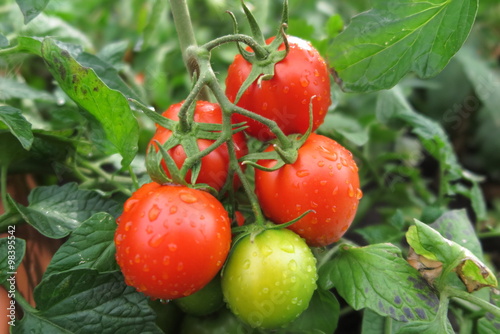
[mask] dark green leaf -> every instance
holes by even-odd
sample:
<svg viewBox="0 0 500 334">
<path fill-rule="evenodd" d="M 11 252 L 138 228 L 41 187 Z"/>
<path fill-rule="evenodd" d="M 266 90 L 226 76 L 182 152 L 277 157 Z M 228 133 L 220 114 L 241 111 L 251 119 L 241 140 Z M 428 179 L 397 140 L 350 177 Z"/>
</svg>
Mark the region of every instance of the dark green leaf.
<svg viewBox="0 0 500 334">
<path fill-rule="evenodd" d="M 387 242 L 399 242 L 404 235 L 403 231 L 395 228 L 395 227 L 385 224 L 378 224 L 365 227 L 360 229 L 356 229 L 355 232 L 359 234 L 370 244 L 382 243 Z"/>
<path fill-rule="evenodd" d="M 88 117 L 94 127 L 98 129 L 94 134 L 93 141 L 105 152 L 110 154 L 118 152 L 123 156 L 122 167 L 128 166 L 135 156 L 138 149 L 138 125 L 126 99 L 121 93 L 106 86 L 97 76 L 93 70 L 82 66 L 65 50 L 59 48 L 52 39 L 45 39 L 42 45 L 42 54 L 52 74 L 66 93 L 81 107 L 88 112 Z M 104 134 L 105 138 L 100 137 Z"/>
<path fill-rule="evenodd" d="M 0 106 L 0 121 L 6 124 L 10 130 L 10 131 L 19 141 L 25 150 L 29 150 L 30 149 L 34 139 L 33 134 L 31 130 L 31 124 L 26 120 L 22 114 L 21 110 L 8 106 Z"/>
<path fill-rule="evenodd" d="M 389 316 L 399 321 L 428 320 L 433 319 L 436 313 L 438 304 L 438 298 L 416 270 L 410 266 L 401 256 L 401 251 L 396 246 L 389 244 L 377 244 L 358 248 L 345 245 L 341 245 L 338 251 L 332 259 L 320 268 L 319 275 L 319 285 L 326 290 L 335 287 L 340 295 L 356 310 L 368 308 L 383 316 Z"/>
<path fill-rule="evenodd" d="M 428 2 L 422 2 L 418 0 L 394 0 L 388 1 L 376 0 L 372 9 L 353 18 L 347 29 L 334 39 L 329 52 L 329 59 L 341 80 L 343 88 L 348 91 L 367 91 L 391 88 L 409 72 L 413 71 L 423 78 L 429 78 L 439 73 L 463 44 L 468 36 L 475 18 L 478 6 L 478 0 L 436 0 Z"/>
<path fill-rule="evenodd" d="M 16 237 L 16 226 L 12 225 L 7 232 L 7 236 L 0 239 L 0 284 L 4 282 L 9 278 L 13 276 L 21 262 L 24 256 L 25 252 L 25 247 L 26 243 L 25 240 Z"/>
<path fill-rule="evenodd" d="M 392 330 L 388 333 L 395 333 L 406 323 L 396 321 L 389 317 L 384 317 L 374 312 L 369 309 L 364 309 L 363 314 L 362 329 L 361 334 L 387 334 L 387 329 L 389 326 Z"/>
<path fill-rule="evenodd" d="M 107 212 L 115 216 L 117 216 L 121 208 L 114 200 L 105 199 L 95 192 L 87 190 L 80 190 L 75 183 L 68 183 L 62 186 L 44 186 L 35 188 L 30 194 L 28 198 L 29 202 L 29 206 L 25 207 L 12 201 L 11 202 L 27 222 L 43 234 L 51 238 L 61 238 L 67 235 L 81 225 L 82 222 L 89 218 L 94 214 L 100 212 Z"/>
<path fill-rule="evenodd" d="M 337 327 L 339 317 L 340 305 L 336 298 L 331 292 L 320 289 L 317 289 L 314 293 L 308 308 L 295 320 L 288 324 L 285 329 L 277 332 L 283 334 L 299 334 L 322 333 L 334 333 Z"/>
<path fill-rule="evenodd" d="M 22 12 L 24 16 L 24 23 L 26 24 L 28 23 L 36 17 L 42 12 L 49 2 L 51 0 L 16 0 L 16 1 Z"/>
<path fill-rule="evenodd" d="M 54 255 L 44 275 L 47 276 L 54 273 L 85 268 L 94 269 L 100 272 L 114 271 L 118 270 L 114 257 L 115 249 L 113 240 L 116 227 L 116 222 L 115 218 L 106 213 L 97 213 L 85 221 L 77 228 L 72 233 L 69 238 L 57 251 Z"/>
<path fill-rule="evenodd" d="M 27 312 L 27 316 L 23 317 L 13 329 L 13 333 L 35 333 L 39 334 L 56 333 L 161 333 L 160 329 L 155 325 L 155 315 L 148 304 L 148 298 L 125 284 L 122 276 L 118 273 L 99 274 L 97 271 L 81 269 L 64 273 L 53 274 L 42 281 L 39 286 L 35 289 L 34 296 L 38 308 L 36 312 Z"/>
<path fill-rule="evenodd" d="M 410 323 L 405 326 L 400 327 L 399 331 L 395 333 L 400 334 L 453 334 L 455 333 L 447 316 L 441 312 L 431 321 L 429 322 L 416 321 Z"/>
</svg>

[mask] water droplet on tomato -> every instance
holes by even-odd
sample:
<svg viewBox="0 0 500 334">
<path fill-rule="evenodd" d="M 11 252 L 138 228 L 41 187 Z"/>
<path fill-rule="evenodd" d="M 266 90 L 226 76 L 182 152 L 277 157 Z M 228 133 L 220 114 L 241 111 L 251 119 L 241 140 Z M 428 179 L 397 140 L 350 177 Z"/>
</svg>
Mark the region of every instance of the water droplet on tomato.
<svg viewBox="0 0 500 334">
<path fill-rule="evenodd" d="M 162 260 L 162 264 L 166 266 L 167 264 L 168 266 L 170 262 L 170 258 L 167 254 L 166 256 L 164 256 Z"/>
<path fill-rule="evenodd" d="M 356 193 L 356 197 L 359 201 L 363 196 L 363 194 L 361 189 L 359 188 L 357 188 Z"/>
<path fill-rule="evenodd" d="M 288 253 L 294 253 L 295 251 L 294 245 L 290 243 L 283 243 L 280 247 L 281 250 Z"/>
<path fill-rule="evenodd" d="M 165 239 L 166 235 L 164 233 L 163 235 L 159 234 L 155 234 L 149 239 L 148 244 L 151 247 L 156 248 L 160 246 L 163 242 Z"/>
<path fill-rule="evenodd" d="M 310 204 L 312 208 L 317 208 L 318 207 L 318 203 L 317 203 L 313 201 L 312 200 Z"/>
<path fill-rule="evenodd" d="M 314 75 L 315 77 L 319 77 L 320 75 L 319 71 L 316 69 L 314 71 Z"/>
<path fill-rule="evenodd" d="M 262 110 L 264 111 L 268 109 L 268 103 L 264 102 L 262 105 Z"/>
<path fill-rule="evenodd" d="M 181 271 L 184 269 L 184 265 L 183 262 L 179 262 L 177 265 L 177 271 Z"/>
<path fill-rule="evenodd" d="M 341 163 L 337 163 L 337 169 L 340 170 L 342 169 L 342 164 Z"/>
<path fill-rule="evenodd" d="M 341 162 L 343 166 L 347 167 L 348 165 L 347 160 L 345 158 L 341 157 L 340 159 L 340 163 Z"/>
<path fill-rule="evenodd" d="M 336 206 L 332 206 L 332 212 L 336 212 L 337 211 L 337 207 Z"/>
<path fill-rule="evenodd" d="M 140 254 L 136 254 L 134 258 L 134 262 L 136 263 L 140 263 L 141 262 L 141 258 Z"/>
<path fill-rule="evenodd" d="M 248 259 L 246 259 L 243 263 L 243 269 L 249 269 L 251 264 L 250 260 Z"/>
<path fill-rule="evenodd" d="M 288 268 L 292 271 L 296 271 L 298 269 L 298 265 L 296 261 L 293 259 L 289 261 Z"/>
<path fill-rule="evenodd" d="M 333 195 L 337 195 L 338 191 L 338 186 L 337 186 L 333 189 L 332 194 Z"/>
<path fill-rule="evenodd" d="M 132 208 L 136 205 L 139 200 L 135 199 L 130 199 L 126 201 L 124 205 L 124 212 L 128 212 L 132 210 Z"/>
<path fill-rule="evenodd" d="M 328 181 L 326 180 L 322 180 L 321 182 L 320 180 L 320 185 L 325 186 L 326 185 Z"/>
<path fill-rule="evenodd" d="M 191 220 L 190 222 L 190 226 L 193 228 L 195 228 L 197 226 L 196 222 Z"/>
<path fill-rule="evenodd" d="M 146 228 L 146 231 L 148 234 L 152 234 L 153 232 L 153 227 L 150 225 L 149 224 Z"/>
<path fill-rule="evenodd" d="M 345 232 L 348 228 L 348 225 L 344 225 L 341 230 L 341 232 Z"/>
<path fill-rule="evenodd" d="M 190 193 L 185 192 L 181 192 L 179 196 L 182 201 L 187 204 L 191 204 L 197 202 L 198 200 L 198 198 L 192 194 Z"/>
<path fill-rule="evenodd" d="M 172 252 L 176 251 L 177 249 L 177 245 L 175 243 L 171 243 L 168 245 L 168 249 Z"/>
<path fill-rule="evenodd" d="M 161 212 L 161 210 L 155 203 L 151 208 L 148 213 L 148 217 L 151 222 L 155 221 L 158 217 Z"/>
<path fill-rule="evenodd" d="M 349 184 L 348 189 L 348 195 L 349 197 L 353 197 L 355 196 L 355 192 L 353 187 L 352 184 Z"/>
<path fill-rule="evenodd" d="M 323 167 L 325 164 L 325 162 L 321 160 L 320 161 L 319 160 L 317 164 L 318 166 L 319 167 Z"/>
<path fill-rule="evenodd" d="M 173 205 L 169 208 L 170 215 L 171 214 L 175 214 L 178 210 L 177 206 Z"/>
<path fill-rule="evenodd" d="M 296 174 L 297 176 L 303 178 L 301 177 L 305 177 L 311 174 L 310 173 L 308 170 L 300 170 L 296 172 Z"/>
<path fill-rule="evenodd" d="M 131 227 L 132 227 L 133 223 L 132 221 L 129 221 L 125 223 L 124 227 L 125 231 L 130 231 Z"/>
<path fill-rule="evenodd" d="M 265 257 L 270 256 L 273 252 L 273 251 L 268 245 L 264 245 L 262 248 L 262 253 Z"/>
<path fill-rule="evenodd" d="M 125 236 L 124 235 L 120 233 L 121 234 L 117 234 L 115 240 L 116 245 L 120 245 L 123 241 L 125 238 Z"/>
<path fill-rule="evenodd" d="M 149 265 L 146 264 L 144 265 L 142 270 L 144 271 L 142 272 L 149 272 L 150 270 L 150 269 Z"/>
</svg>

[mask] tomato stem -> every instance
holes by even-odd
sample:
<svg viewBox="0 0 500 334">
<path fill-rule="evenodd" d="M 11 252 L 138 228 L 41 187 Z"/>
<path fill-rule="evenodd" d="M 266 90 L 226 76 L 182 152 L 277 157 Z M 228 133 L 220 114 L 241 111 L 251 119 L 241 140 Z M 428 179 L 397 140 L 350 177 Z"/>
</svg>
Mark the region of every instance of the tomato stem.
<svg viewBox="0 0 500 334">
<path fill-rule="evenodd" d="M 171 11 L 174 19 L 174 24 L 176 28 L 177 34 L 185 65 L 191 77 L 197 72 L 199 71 L 197 62 L 193 60 L 192 55 L 187 51 L 191 47 L 196 47 L 197 45 L 193 27 L 191 21 L 188 5 L 186 0 L 170 0 Z M 208 101 L 209 96 L 207 91 L 204 89 L 199 92 L 200 99 Z"/>
</svg>

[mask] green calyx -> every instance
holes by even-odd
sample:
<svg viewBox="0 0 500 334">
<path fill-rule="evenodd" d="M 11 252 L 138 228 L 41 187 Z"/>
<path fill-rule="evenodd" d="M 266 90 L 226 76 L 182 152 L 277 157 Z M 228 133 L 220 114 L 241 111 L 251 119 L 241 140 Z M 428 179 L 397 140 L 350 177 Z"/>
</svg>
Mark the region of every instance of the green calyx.
<svg viewBox="0 0 500 334">
<path fill-rule="evenodd" d="M 289 45 L 286 36 L 286 31 L 288 19 L 288 0 L 284 1 L 281 23 L 275 38 L 270 44 L 266 44 L 265 39 L 255 18 L 242 0 L 242 6 L 250 26 L 254 40 L 259 44 L 261 48 L 252 48 L 253 52 L 247 51 L 238 42 L 237 45 L 240 53 L 244 59 L 252 64 L 252 68 L 250 73 L 240 88 L 234 102 L 236 105 L 244 92 L 256 81 L 260 87 L 262 80 L 271 80 L 274 76 L 274 72 L 275 64 L 283 60 L 287 55 L 289 51 Z M 234 25 L 234 33 L 238 34 L 238 25 L 233 14 L 230 12 Z M 278 50 L 283 43 L 285 46 L 285 50 Z"/>
</svg>

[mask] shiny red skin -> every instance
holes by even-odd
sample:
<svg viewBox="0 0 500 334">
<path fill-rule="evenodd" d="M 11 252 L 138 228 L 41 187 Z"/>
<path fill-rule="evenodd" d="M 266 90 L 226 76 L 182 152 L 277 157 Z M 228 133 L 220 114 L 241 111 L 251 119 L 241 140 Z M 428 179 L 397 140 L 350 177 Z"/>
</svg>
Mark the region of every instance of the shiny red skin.
<svg viewBox="0 0 500 334">
<path fill-rule="evenodd" d="M 325 246 L 337 241 L 342 237 L 354 219 L 362 193 L 359 187 L 358 168 L 351 153 L 335 141 L 327 137 L 312 133 L 298 152 L 298 159 L 292 164 L 287 164 L 272 173 L 256 169 L 255 174 L 255 185 L 256 193 L 264 213 L 270 220 L 278 224 L 289 222 L 308 210 L 314 210 L 299 221 L 287 227 L 304 238 L 310 246 Z M 257 164 L 267 167 L 275 166 L 276 160 L 260 160 Z M 271 145 L 266 151 L 274 150 Z"/>
<path fill-rule="evenodd" d="M 199 290 L 212 280 L 222 267 L 227 257 L 231 242 L 230 220 L 227 212 L 219 201 L 207 192 L 177 185 L 160 185 L 156 183 L 150 183 L 143 186 L 125 202 L 123 212 L 117 220 L 118 225 L 115 235 L 116 259 L 127 283 L 146 295 L 154 299 L 173 299 L 187 296 Z"/>
<path fill-rule="evenodd" d="M 316 49 L 308 42 L 293 36 L 288 36 L 290 50 L 287 56 L 275 65 L 275 73 L 273 78 L 269 80 L 262 80 L 260 87 L 256 81 L 243 94 L 237 105 L 267 118 L 274 120 L 286 135 L 296 133 L 305 133 L 309 124 L 309 106 L 311 97 L 316 96 L 313 100 L 313 130 L 317 129 L 323 122 L 331 103 L 330 90 L 330 79 L 327 65 Z M 251 70 L 251 64 L 238 53 L 229 68 L 226 83 L 226 94 L 230 101 L 234 102 L 238 92 Z M 250 135 L 264 141 L 274 138 L 274 134 L 265 126 L 258 122 L 235 113 L 233 117 L 235 123 L 246 121 L 249 128 L 244 130 Z M 275 38 L 267 39 L 268 44 Z M 280 50 L 284 50 L 284 45 L 280 45 Z"/>
<path fill-rule="evenodd" d="M 223 144 L 206 156 L 201 159 L 202 168 L 195 183 L 204 183 L 214 188 L 215 190 L 220 191 L 226 181 L 229 167 L 229 157 L 227 144 Z M 203 123 L 222 124 L 222 112 L 220 106 L 217 104 L 204 101 L 197 101 L 194 116 L 194 121 Z M 153 145 L 158 151 L 156 141 L 163 145 L 172 135 L 171 130 L 158 126 L 156 132 L 150 141 L 149 145 Z M 236 156 L 239 158 L 248 153 L 245 136 L 241 132 L 233 135 L 233 140 L 236 150 Z M 167 151 L 180 169 L 186 158 L 185 150 L 182 146 L 178 145 Z M 178 114 L 183 102 L 170 106 L 162 115 L 167 118 L 178 121 Z M 198 139 L 197 141 L 200 152 L 208 147 L 215 141 L 204 139 Z M 191 183 L 191 171 L 188 171 L 185 178 L 186 182 Z M 169 178 L 170 174 L 164 161 L 162 161 L 162 166 Z M 238 183 L 236 176 L 235 178 L 236 183 Z"/>
</svg>

